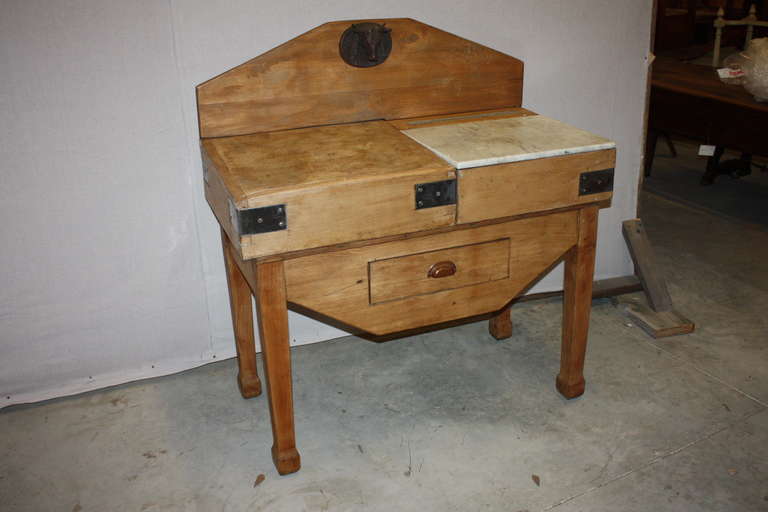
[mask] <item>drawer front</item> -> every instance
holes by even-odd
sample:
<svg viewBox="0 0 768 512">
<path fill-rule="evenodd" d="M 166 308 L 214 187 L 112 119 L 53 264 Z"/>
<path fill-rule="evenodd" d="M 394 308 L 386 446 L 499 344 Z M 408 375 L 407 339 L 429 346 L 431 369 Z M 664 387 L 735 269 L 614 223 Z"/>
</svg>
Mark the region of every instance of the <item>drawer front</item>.
<svg viewBox="0 0 768 512">
<path fill-rule="evenodd" d="M 490 225 L 456 230 L 449 232 L 299 257 L 285 261 L 286 287 L 288 302 L 337 320 L 348 329 L 360 329 L 376 334 L 385 334 L 494 311 L 500 309 L 555 263 L 570 248 L 576 243 L 578 211 L 566 211 Z M 456 274 L 437 278 L 426 278 L 432 264 L 449 261 L 456 266 Z"/>
<path fill-rule="evenodd" d="M 565 207 L 593 202 L 610 200 L 612 191 L 599 192 L 599 186 L 586 191 L 580 186 L 582 173 L 612 169 L 615 164 L 615 149 L 569 155 L 459 170 L 459 195 L 458 223 L 467 223 Z"/>
<path fill-rule="evenodd" d="M 509 274 L 509 238 L 427 252 L 369 262 L 370 303 L 373 304 L 467 286 L 475 284 L 507 278 Z"/>
</svg>

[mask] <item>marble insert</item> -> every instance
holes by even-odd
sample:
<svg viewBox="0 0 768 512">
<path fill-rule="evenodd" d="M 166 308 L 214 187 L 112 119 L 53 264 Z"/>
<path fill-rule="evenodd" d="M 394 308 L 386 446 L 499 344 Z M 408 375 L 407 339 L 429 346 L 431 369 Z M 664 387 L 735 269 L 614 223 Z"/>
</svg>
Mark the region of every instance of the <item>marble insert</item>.
<svg viewBox="0 0 768 512">
<path fill-rule="evenodd" d="M 434 126 L 427 126 L 403 130 L 404 134 L 426 147 L 458 169 L 462 169 L 511 162 L 615 148 L 615 143 L 609 140 L 553 119 L 538 115 L 498 119 L 489 119 Z"/>
</svg>

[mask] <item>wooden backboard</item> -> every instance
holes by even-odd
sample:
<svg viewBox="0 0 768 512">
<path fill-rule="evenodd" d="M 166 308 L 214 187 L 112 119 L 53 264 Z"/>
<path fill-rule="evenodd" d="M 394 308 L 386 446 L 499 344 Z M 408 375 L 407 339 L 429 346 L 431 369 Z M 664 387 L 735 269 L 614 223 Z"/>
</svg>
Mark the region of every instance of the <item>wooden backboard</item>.
<svg viewBox="0 0 768 512">
<path fill-rule="evenodd" d="M 227 136 L 312 126 L 384 119 L 393 119 L 521 106 L 524 64 L 519 60 L 481 45 L 411 19 L 381 19 L 377 20 L 337 21 L 325 24 L 197 86 L 197 97 L 200 134 L 202 138 Z M 346 64 L 339 55 L 339 38 L 351 24 L 364 21 L 383 23 L 391 29 L 392 49 L 387 60 L 376 67 L 358 68 Z"/>
</svg>

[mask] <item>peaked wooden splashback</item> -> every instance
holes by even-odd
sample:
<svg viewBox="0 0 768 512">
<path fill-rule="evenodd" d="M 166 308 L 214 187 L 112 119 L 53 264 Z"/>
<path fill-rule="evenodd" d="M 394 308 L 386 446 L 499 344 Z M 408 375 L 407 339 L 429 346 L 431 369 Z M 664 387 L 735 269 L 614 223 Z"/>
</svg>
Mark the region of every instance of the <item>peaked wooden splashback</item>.
<svg viewBox="0 0 768 512">
<path fill-rule="evenodd" d="M 481 45 L 411 19 L 380 19 L 329 22 L 197 86 L 197 95 L 200 137 L 205 138 L 247 134 L 303 127 L 384 119 L 393 119 L 521 106 L 524 64 L 519 60 Z M 339 38 L 351 24 L 365 21 L 383 23 L 391 29 L 392 49 L 387 60 L 376 67 L 358 68 L 346 64 L 339 55 Z"/>
</svg>

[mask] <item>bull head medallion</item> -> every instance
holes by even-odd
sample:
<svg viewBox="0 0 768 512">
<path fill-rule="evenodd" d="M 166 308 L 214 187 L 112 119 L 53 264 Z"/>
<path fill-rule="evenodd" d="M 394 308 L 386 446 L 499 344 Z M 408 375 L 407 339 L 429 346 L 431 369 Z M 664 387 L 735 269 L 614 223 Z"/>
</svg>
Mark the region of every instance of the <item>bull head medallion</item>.
<svg viewBox="0 0 768 512">
<path fill-rule="evenodd" d="M 382 24 L 366 22 L 353 24 L 343 32 L 339 43 L 340 55 L 347 64 L 357 67 L 371 67 L 383 63 L 389 55 L 392 47 L 391 29 Z"/>
</svg>

